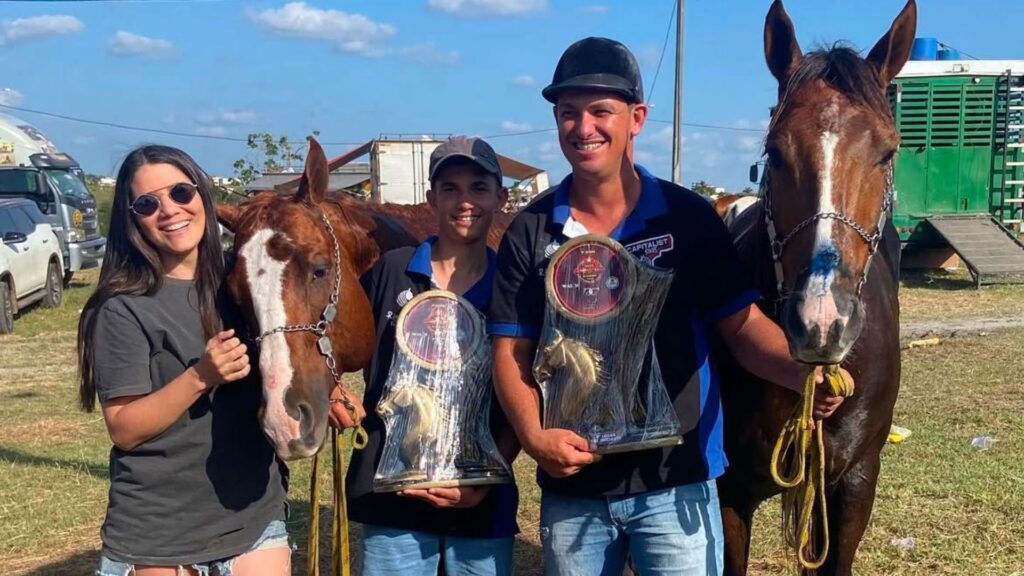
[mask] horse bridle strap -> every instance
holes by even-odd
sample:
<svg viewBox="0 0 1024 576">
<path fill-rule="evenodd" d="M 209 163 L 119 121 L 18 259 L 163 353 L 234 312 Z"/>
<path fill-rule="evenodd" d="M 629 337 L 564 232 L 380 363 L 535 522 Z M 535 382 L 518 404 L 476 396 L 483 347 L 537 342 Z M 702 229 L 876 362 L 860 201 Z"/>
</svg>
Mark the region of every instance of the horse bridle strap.
<svg viewBox="0 0 1024 576">
<path fill-rule="evenodd" d="M 254 340 L 258 344 L 266 337 L 272 334 L 294 332 L 310 332 L 317 336 L 317 347 L 336 383 L 340 383 L 342 378 L 337 369 L 331 341 L 327 333 L 329 327 L 337 315 L 337 304 L 339 299 L 341 278 L 341 264 L 340 246 L 334 230 L 325 212 L 321 212 L 321 217 L 333 245 L 333 256 L 335 271 L 335 278 L 332 292 L 329 300 L 322 312 L 319 321 L 315 324 L 297 324 L 280 326 L 264 331 Z M 343 393 L 339 400 L 355 418 L 356 407 Z"/>
<path fill-rule="evenodd" d="M 891 160 L 886 167 L 886 180 L 882 207 L 874 232 L 869 232 L 857 221 L 841 212 L 818 212 L 798 223 L 791 231 L 780 238 L 774 221 L 772 197 L 769 184 L 771 170 L 766 170 L 760 184 L 761 194 L 765 201 L 764 216 L 774 267 L 779 298 L 784 297 L 784 276 L 781 257 L 786 246 L 800 231 L 821 220 L 831 219 L 845 224 L 854 230 L 868 245 L 868 253 L 863 272 L 856 286 L 856 295 L 860 295 L 866 280 L 874 254 L 884 233 L 884 225 L 893 207 L 894 199 L 893 174 L 893 165 Z"/>
</svg>

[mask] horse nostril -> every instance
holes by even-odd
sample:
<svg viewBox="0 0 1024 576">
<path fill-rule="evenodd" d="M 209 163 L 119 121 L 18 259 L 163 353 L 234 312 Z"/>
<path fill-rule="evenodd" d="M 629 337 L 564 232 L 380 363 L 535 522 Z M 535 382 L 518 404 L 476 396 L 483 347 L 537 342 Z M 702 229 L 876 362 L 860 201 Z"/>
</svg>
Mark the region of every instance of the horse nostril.
<svg viewBox="0 0 1024 576">
<path fill-rule="evenodd" d="M 314 424 L 314 416 L 312 406 L 306 402 L 300 402 L 297 406 L 297 410 L 299 414 L 299 422 L 301 434 L 304 437 L 308 436 Z"/>
</svg>

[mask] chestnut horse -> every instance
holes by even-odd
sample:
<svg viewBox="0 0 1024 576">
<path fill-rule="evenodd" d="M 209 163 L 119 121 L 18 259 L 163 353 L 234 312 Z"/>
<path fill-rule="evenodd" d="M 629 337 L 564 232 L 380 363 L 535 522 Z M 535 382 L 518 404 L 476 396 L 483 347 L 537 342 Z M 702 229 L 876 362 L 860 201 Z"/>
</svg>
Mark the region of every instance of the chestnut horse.
<svg viewBox="0 0 1024 576">
<path fill-rule="evenodd" d="M 764 40 L 767 65 L 779 84 L 779 98 L 766 137 L 767 168 L 762 180 L 761 201 L 740 215 L 730 229 L 745 265 L 752 271 L 766 299 L 761 306 L 783 326 L 793 357 L 809 364 L 840 364 L 854 375 L 857 390 L 824 424 L 826 457 L 824 461 L 830 547 L 820 574 L 848 575 L 871 513 L 880 466 L 880 454 L 890 427 L 900 379 L 898 280 L 899 241 L 889 219 L 892 202 L 892 160 L 900 142 L 886 95 L 887 87 L 909 57 L 916 26 L 916 4 L 910 0 L 885 34 L 863 60 L 850 48 L 840 47 L 801 54 L 793 26 L 780 1 L 775 1 L 766 18 Z M 797 394 L 760 380 L 745 372 L 728 356 L 721 361 L 726 449 L 731 465 L 719 482 L 726 541 L 725 574 L 746 574 L 753 514 L 761 502 L 781 492 L 768 473 L 775 439 L 798 400 Z"/>
<path fill-rule="evenodd" d="M 319 449 L 326 435 L 329 392 L 340 374 L 364 369 L 372 358 L 375 329 L 369 301 L 358 280 L 386 250 L 417 244 L 436 231 L 437 221 L 428 205 L 370 204 L 346 197 L 327 199 L 328 167 L 324 152 L 315 140 L 311 140 L 304 171 L 295 196 L 263 193 L 238 206 L 218 205 L 218 220 L 235 235 L 235 263 L 227 278 L 228 292 L 241 309 L 259 344 L 259 366 L 263 381 L 264 405 L 261 415 L 262 428 L 282 459 L 309 457 Z M 494 247 L 512 215 L 496 214 L 488 242 Z"/>
</svg>

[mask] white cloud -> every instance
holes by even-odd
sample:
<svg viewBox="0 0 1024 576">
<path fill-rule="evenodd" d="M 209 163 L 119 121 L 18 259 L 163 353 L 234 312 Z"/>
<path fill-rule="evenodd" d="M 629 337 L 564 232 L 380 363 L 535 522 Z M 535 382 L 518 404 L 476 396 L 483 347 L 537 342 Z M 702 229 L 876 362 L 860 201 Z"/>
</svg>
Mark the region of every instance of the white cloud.
<svg viewBox="0 0 1024 576">
<path fill-rule="evenodd" d="M 108 52 L 118 56 L 137 57 L 158 59 L 176 56 L 176 49 L 171 41 L 148 37 L 121 30 L 117 32 L 108 44 Z"/>
<path fill-rule="evenodd" d="M 528 87 L 536 85 L 536 80 L 531 76 L 527 74 L 523 74 L 512 78 L 509 82 L 510 84 L 518 86 Z"/>
<path fill-rule="evenodd" d="M 519 132 L 528 131 L 532 129 L 531 125 L 527 123 L 517 122 L 509 120 L 504 120 L 501 125 L 502 130 L 509 132 Z"/>
<path fill-rule="evenodd" d="M 557 142 L 545 141 L 538 147 L 537 154 L 538 158 L 546 162 L 554 162 L 563 158 L 560 146 Z"/>
<path fill-rule="evenodd" d="M 519 15 L 544 10 L 547 6 L 546 0 L 428 0 L 427 5 L 432 9 L 454 15 L 458 17 L 501 16 Z"/>
<path fill-rule="evenodd" d="M 396 28 L 390 24 L 376 22 L 363 15 L 336 10 L 315 8 L 303 2 L 291 2 L 278 9 L 268 9 L 260 11 L 251 10 L 248 15 L 254 21 L 270 33 L 285 37 L 324 41 L 331 43 L 344 52 L 373 58 L 385 54 L 382 44 L 396 33 Z"/>
<path fill-rule="evenodd" d="M 580 11 L 584 13 L 591 14 L 604 14 L 608 12 L 609 8 L 603 5 L 589 5 L 581 8 Z"/>
<path fill-rule="evenodd" d="M 744 152 L 753 153 L 758 152 L 761 148 L 763 140 L 763 136 L 749 135 L 738 136 L 736 142 L 736 146 L 739 151 Z"/>
<path fill-rule="evenodd" d="M 400 49 L 394 52 L 399 56 L 408 61 L 418 64 L 430 66 L 437 66 L 452 65 L 458 62 L 461 58 L 460 52 L 455 50 L 446 51 L 431 43 L 427 43 L 419 45 L 411 46 Z"/>
<path fill-rule="evenodd" d="M 23 100 L 23 96 L 19 91 L 8 87 L 0 88 L 0 105 L 13 106 L 19 106 Z"/>
<path fill-rule="evenodd" d="M 251 124 L 255 122 L 256 118 L 256 112 L 249 110 L 222 110 L 219 114 L 219 118 L 221 122 L 232 124 Z"/>
<path fill-rule="evenodd" d="M 0 44 L 11 44 L 22 41 L 46 38 L 61 35 L 76 33 L 84 29 L 84 24 L 77 18 L 67 15 L 45 15 L 11 20 L 4 20 L 0 25 Z"/>
<path fill-rule="evenodd" d="M 218 125 L 214 125 L 212 126 L 205 126 L 199 127 L 196 131 L 197 134 L 208 136 L 226 136 L 226 127 Z"/>
</svg>

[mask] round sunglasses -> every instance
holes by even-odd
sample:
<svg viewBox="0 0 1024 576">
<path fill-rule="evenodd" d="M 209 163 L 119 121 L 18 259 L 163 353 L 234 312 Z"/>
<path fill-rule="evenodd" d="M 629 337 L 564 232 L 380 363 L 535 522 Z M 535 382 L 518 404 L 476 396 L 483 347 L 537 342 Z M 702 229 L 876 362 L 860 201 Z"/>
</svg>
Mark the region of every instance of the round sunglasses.
<svg viewBox="0 0 1024 576">
<path fill-rule="evenodd" d="M 129 209 L 137 215 L 145 217 L 150 216 L 159 210 L 161 201 L 159 197 L 152 193 L 140 194 L 131 204 Z M 194 183 L 182 182 L 172 185 L 168 192 L 168 197 L 177 204 L 182 205 L 187 205 L 192 201 L 196 194 L 198 188 Z"/>
</svg>

